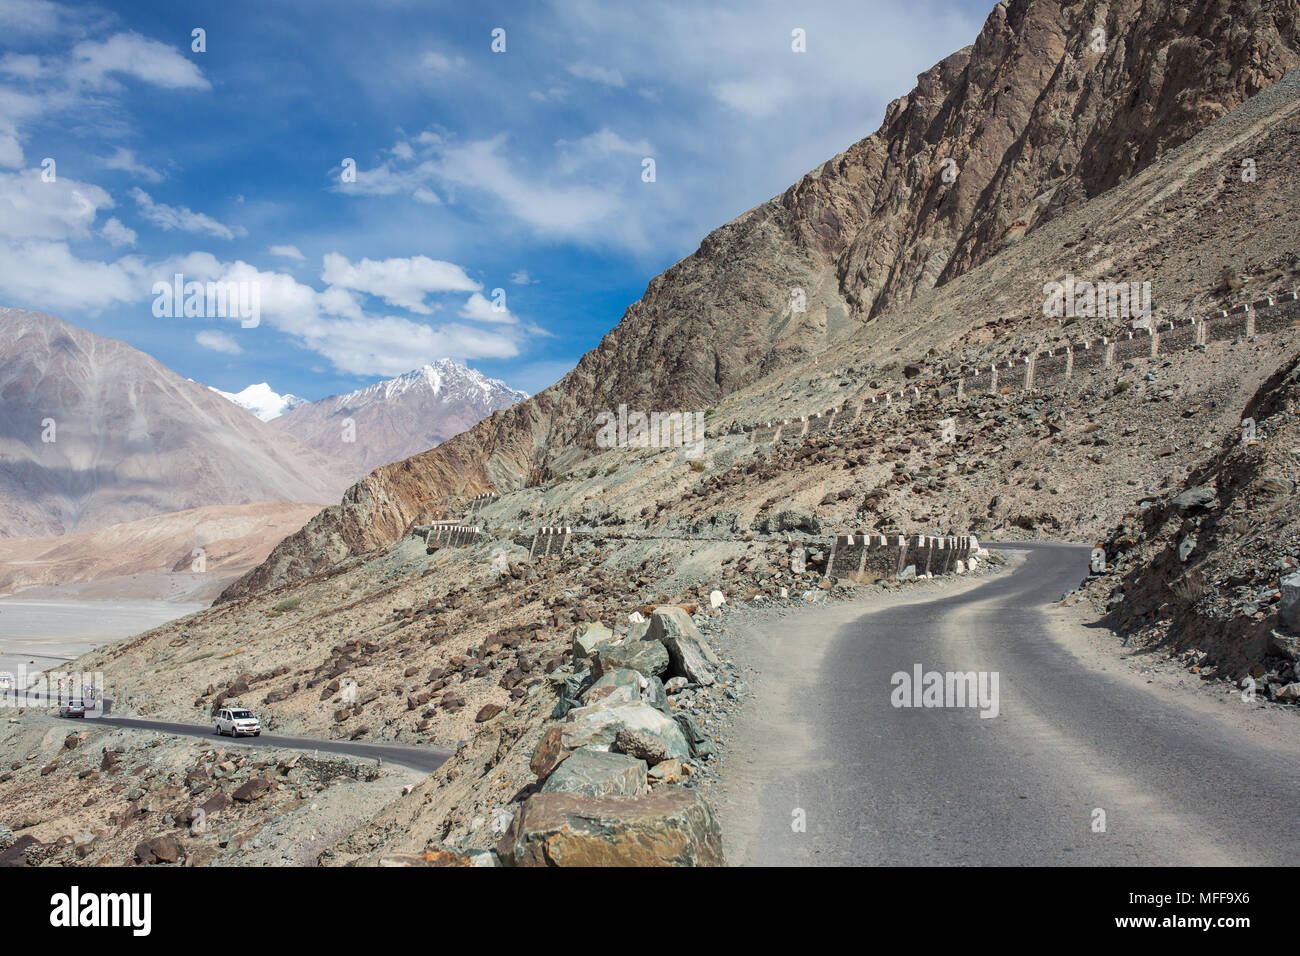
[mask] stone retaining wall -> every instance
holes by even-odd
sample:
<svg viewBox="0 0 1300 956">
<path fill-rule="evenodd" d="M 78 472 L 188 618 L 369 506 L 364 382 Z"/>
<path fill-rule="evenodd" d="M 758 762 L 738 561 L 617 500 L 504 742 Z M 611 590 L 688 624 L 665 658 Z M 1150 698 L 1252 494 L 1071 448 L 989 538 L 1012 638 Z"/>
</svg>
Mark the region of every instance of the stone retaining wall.
<svg viewBox="0 0 1300 956">
<path fill-rule="evenodd" d="M 474 544 L 486 539 L 487 535 L 477 526 L 453 525 L 436 525 L 431 528 L 426 537 L 426 547 L 435 548 L 453 546 L 466 546 Z"/>
<path fill-rule="evenodd" d="M 562 553 L 572 547 L 572 528 L 567 527 L 546 527 L 540 528 L 533 538 L 529 556 L 531 558 Z"/>
<path fill-rule="evenodd" d="M 876 577 L 893 578 L 912 565 L 918 576 L 953 573 L 957 571 L 959 560 L 965 568 L 972 552 L 980 547 L 975 536 L 886 535 L 859 533 L 848 533 L 835 536 L 827 566 L 829 575 L 843 578 L 854 573 L 866 573 Z"/>
<path fill-rule="evenodd" d="M 881 406 L 986 394 L 1000 394 L 1051 387 L 1092 371 L 1144 358 L 1164 356 L 1218 342 L 1288 330 L 1300 324 L 1300 297 L 1294 291 L 1220 311 L 1204 319 L 1190 318 L 1159 322 L 1154 329 L 1139 329 L 994 363 L 929 387 L 923 394 L 916 386 L 870 396 L 852 409 L 844 405 L 809 419 L 763 424 L 752 431 L 753 442 L 795 440 L 830 429 L 836 421 L 848 421 Z"/>
</svg>

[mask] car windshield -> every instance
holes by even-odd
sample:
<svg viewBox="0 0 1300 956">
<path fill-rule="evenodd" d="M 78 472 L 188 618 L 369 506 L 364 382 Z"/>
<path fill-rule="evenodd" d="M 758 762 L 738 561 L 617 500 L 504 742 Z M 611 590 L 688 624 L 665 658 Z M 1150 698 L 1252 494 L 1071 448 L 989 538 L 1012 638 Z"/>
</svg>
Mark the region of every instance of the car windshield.
<svg viewBox="0 0 1300 956">
<path fill-rule="evenodd" d="M 248 710 L 239 710 L 237 711 L 232 711 L 231 714 L 232 719 L 251 719 L 253 715 Z"/>
</svg>

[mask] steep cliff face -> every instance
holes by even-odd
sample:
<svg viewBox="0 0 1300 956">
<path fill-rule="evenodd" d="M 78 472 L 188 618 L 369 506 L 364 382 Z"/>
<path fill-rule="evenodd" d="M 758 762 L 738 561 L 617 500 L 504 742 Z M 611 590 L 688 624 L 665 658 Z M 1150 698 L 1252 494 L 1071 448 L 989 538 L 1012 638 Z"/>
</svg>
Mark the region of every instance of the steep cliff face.
<svg viewBox="0 0 1300 956">
<path fill-rule="evenodd" d="M 1031 231 L 1140 171 L 1300 63 L 1300 4 L 1293 0 L 1115 0 L 1109 3 L 1017 0 L 996 5 L 975 43 L 920 75 L 915 91 L 889 105 L 882 128 L 804 177 L 790 189 L 711 233 L 696 252 L 657 277 L 611 332 L 560 383 L 431 451 L 375 471 L 276 550 L 264 565 L 228 589 L 226 599 L 274 586 L 390 541 L 407 526 L 455 497 L 520 485 L 560 455 L 570 460 L 591 442 L 593 413 L 620 403 L 644 409 L 702 408 L 762 377 L 844 342 L 871 336 L 873 319 L 979 265 Z"/>
</svg>

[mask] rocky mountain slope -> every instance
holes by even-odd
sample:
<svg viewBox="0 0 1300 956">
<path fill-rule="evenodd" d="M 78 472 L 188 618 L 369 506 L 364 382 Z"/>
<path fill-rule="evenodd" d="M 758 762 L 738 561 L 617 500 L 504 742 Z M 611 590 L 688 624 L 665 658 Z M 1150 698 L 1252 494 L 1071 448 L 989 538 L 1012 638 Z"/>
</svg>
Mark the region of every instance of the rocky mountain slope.
<svg viewBox="0 0 1300 956">
<path fill-rule="evenodd" d="M 353 392 L 295 406 L 274 419 L 275 425 L 349 470 L 354 477 L 360 477 L 381 466 L 427 450 L 464 431 L 496 411 L 527 399 L 528 395 L 447 358 L 389 380 L 382 381 Z"/>
<path fill-rule="evenodd" d="M 922 74 L 914 92 L 889 105 L 883 126 L 773 199 L 708 235 L 698 251 L 653 280 L 616 327 L 561 382 L 429 452 L 375 471 L 273 552 L 267 562 L 229 592 L 232 597 L 280 584 L 394 540 L 410 524 L 476 493 L 516 488 L 558 475 L 594 444 L 594 415 L 623 403 L 646 411 L 703 408 L 759 380 L 836 350 L 828 363 L 870 347 L 874 371 L 919 361 L 943 343 L 986 344 L 1022 319 L 1041 318 L 1042 286 L 1069 269 L 1105 278 L 1135 267 L 1159 289 L 1162 310 L 1173 312 L 1208 298 L 1206 256 L 1189 246 L 1182 252 L 1184 272 L 1141 236 L 1141 223 L 1123 222 L 1111 243 L 1143 247 L 1124 263 L 1087 237 L 1107 221 L 1077 216 L 1069 233 L 1058 229 L 997 286 L 976 283 L 984 298 L 942 298 L 955 280 L 1041 234 L 1100 193 L 1160 165 L 1169 151 L 1300 64 L 1300 13 L 1286 0 L 1090 3 L 1022 0 L 997 4 L 975 43 Z M 1168 180 L 1169 195 L 1145 195 L 1125 215 L 1172 210 L 1180 183 Z M 1273 166 L 1258 192 L 1273 198 L 1284 169 Z M 1239 169 L 1244 155 L 1224 144 L 1214 157 Z M 1221 167 L 1217 190 L 1232 190 L 1233 172 Z M 1204 157 L 1187 156 L 1184 172 L 1206 169 Z M 1195 227 L 1205 239 L 1215 224 L 1197 219 Z M 1268 200 L 1236 189 L 1244 202 Z"/>
<path fill-rule="evenodd" d="M 1105 609 L 1104 621 L 1136 647 L 1175 653 L 1205 678 L 1226 679 L 1266 699 L 1300 701 L 1300 508 L 1300 352 L 1294 353 L 1240 408 L 1241 427 L 1223 430 L 1212 455 L 1166 493 L 1131 510 L 1100 543 L 1107 569 L 1089 582 L 1086 589 Z"/>
<path fill-rule="evenodd" d="M 3 308 L 0 317 L 0 536 L 30 537 L 77 532 L 157 514 L 216 504 L 247 504 L 260 501 L 325 502 L 335 500 L 347 481 L 328 459 L 308 449 L 203 386 L 180 377 L 146 355 L 117 340 L 106 339 L 43 314 Z"/>
<path fill-rule="evenodd" d="M 1300 347 L 1296 302 L 1262 312 L 1253 332 L 1216 319 L 1214 338 L 1151 354 L 1138 349 L 1034 387 L 951 388 L 992 364 L 1128 333 L 1131 315 L 1046 316 L 1044 285 L 1066 277 L 1151 283 L 1153 322 L 1204 316 L 1293 291 L 1300 283 L 1300 172 L 1292 161 L 1300 138 L 1300 70 L 1246 100 L 1248 63 L 1288 63 L 1297 45 L 1294 5 L 1196 3 L 1111 4 L 1118 27 L 1092 67 L 1115 79 L 1094 142 L 1135 161 L 1105 192 L 1050 207 L 1029 225 L 972 245 L 968 264 L 933 269 L 934 282 L 896 280 L 854 314 L 856 333 L 783 338 L 792 326 L 762 327 L 745 377 L 720 355 L 737 355 L 762 294 L 776 297 L 788 274 L 772 246 L 733 224 L 706 240 L 704 251 L 653 282 L 647 297 L 565 381 L 420 456 L 377 470 L 283 544 L 210 610 L 86 656 L 79 666 L 102 670 L 123 711 L 198 720 L 230 696 L 274 712 L 285 732 L 464 746 L 428 780 L 337 843 L 325 861 L 373 861 L 385 852 L 499 846 L 497 826 L 534 799 L 555 752 L 548 740 L 580 687 L 591 703 L 586 641 L 597 626 L 641 652 L 631 634 L 651 605 L 687 605 L 705 639 L 736 606 L 799 605 L 895 584 L 828 568 L 835 531 L 981 532 L 982 536 L 1109 540 L 1121 563 L 1096 588 L 1134 591 L 1123 617 L 1170 620 L 1157 585 L 1183 577 L 1167 550 L 1195 531 L 1190 557 L 1220 589 L 1199 607 L 1206 614 L 1228 587 L 1250 588 L 1252 609 L 1231 609 L 1230 634 L 1249 632 L 1236 666 L 1283 674 L 1259 627 L 1273 623 L 1275 561 L 1294 556 L 1295 485 L 1276 484 L 1278 470 L 1294 478 L 1290 373 Z M 998 5 L 979 41 L 924 96 L 940 129 L 971 99 L 996 108 L 986 82 L 1067 37 L 1052 69 L 1018 76 L 1004 100 L 1075 94 L 1098 80 L 1055 78 L 1086 47 L 1099 6 L 1028 3 Z M 699 454 L 677 447 L 594 448 L 594 413 L 621 400 L 653 411 L 706 405 L 707 437 Z M 714 684 L 694 680 L 657 703 L 700 730 L 681 787 L 706 774 L 720 713 L 744 690 L 723 659 Z M 448 507 L 485 530 L 478 544 L 429 550 L 411 526 Z M 1235 522 L 1213 526 L 1160 504 L 1209 482 Z M 570 524 L 579 532 L 567 550 L 537 558 L 520 528 Z M 1009 169 L 970 215 L 972 235 L 1029 170 Z M 763 423 L 832 410 L 832 424 L 776 438 Z M 800 220 L 823 243 L 842 228 L 840 212 Z M 1260 445 L 1237 449 L 1242 417 L 1260 422 Z M 694 345 L 718 373 L 693 379 Z M 1268 547 L 1254 548 L 1245 525 L 1257 516 Z M 1218 558 L 1215 533 L 1250 566 Z M 659 319 L 684 337 L 655 344 Z M 889 264 L 900 275 L 918 268 L 911 253 Z M 632 692 L 627 675 L 613 674 L 610 693 Z M 809 238 L 801 262 L 824 255 Z M 897 220 L 895 235 L 927 233 Z M 886 155 L 907 158 L 905 136 Z M 1143 591 L 1145 566 L 1162 577 Z M 609 392 L 590 376 L 608 369 Z M 891 107 L 892 123 L 917 105 Z M 1247 158 L 1260 175 L 1242 178 Z"/>
</svg>

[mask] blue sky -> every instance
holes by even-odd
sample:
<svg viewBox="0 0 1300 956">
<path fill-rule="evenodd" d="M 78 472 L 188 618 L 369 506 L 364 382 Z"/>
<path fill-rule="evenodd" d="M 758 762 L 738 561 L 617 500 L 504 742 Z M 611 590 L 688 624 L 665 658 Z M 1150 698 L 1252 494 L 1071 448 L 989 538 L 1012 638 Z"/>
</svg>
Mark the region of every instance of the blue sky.
<svg viewBox="0 0 1300 956">
<path fill-rule="evenodd" d="M 782 191 L 797 178 L 878 127 L 886 102 L 911 90 L 917 73 L 976 38 L 989 0 L 702 3 L 291 2 L 58 4 L 44 0 L 0 0 L 0 305 L 44 311 L 146 351 L 180 374 L 232 392 L 257 381 L 314 400 L 450 356 L 532 393 L 556 381 L 617 322 L 653 276 L 695 250 L 707 232 Z M 189 280 L 257 283 L 261 322 L 249 329 L 237 318 L 155 317 L 153 286 L 180 271 Z M 795 29 L 805 31 L 806 53 L 791 50 Z M 504 30 L 505 52 L 491 50 L 496 29 Z M 204 30 L 205 51 L 194 51 L 194 29 Z M 346 159 L 355 161 L 355 181 L 343 181 Z M 646 158 L 654 160 L 654 182 L 642 179 Z"/>
</svg>

